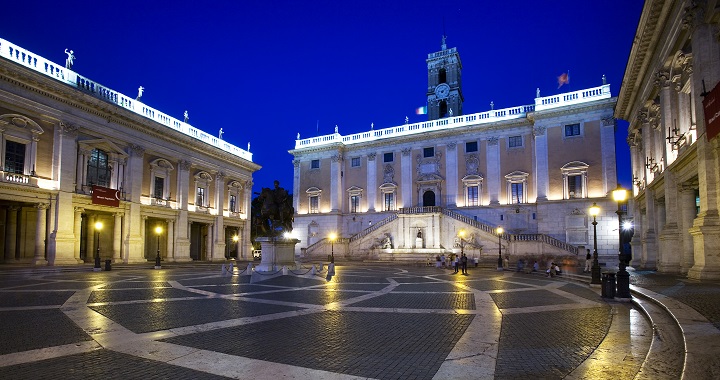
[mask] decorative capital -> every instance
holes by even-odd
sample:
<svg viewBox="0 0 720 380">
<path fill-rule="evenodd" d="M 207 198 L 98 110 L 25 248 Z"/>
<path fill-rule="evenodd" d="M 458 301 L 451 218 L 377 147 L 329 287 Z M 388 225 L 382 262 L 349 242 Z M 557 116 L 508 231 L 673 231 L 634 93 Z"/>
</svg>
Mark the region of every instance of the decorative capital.
<svg viewBox="0 0 720 380">
<path fill-rule="evenodd" d="M 81 213 L 85 211 L 86 210 L 82 207 L 75 207 L 74 209 L 75 213 Z"/>
<path fill-rule="evenodd" d="M 498 145 L 499 139 L 499 138 L 494 136 L 487 139 L 489 147 L 490 146 L 494 146 Z"/>
<path fill-rule="evenodd" d="M 135 144 L 130 144 L 129 148 L 131 153 L 135 156 L 141 156 L 144 154 L 145 150 L 145 148 L 139 145 Z"/>
<path fill-rule="evenodd" d="M 297 159 L 295 159 L 292 161 L 294 168 L 299 168 L 300 166 L 301 161 Z"/>
<path fill-rule="evenodd" d="M 410 156 L 412 151 L 412 148 L 404 148 L 400 151 L 402 152 L 402 156 Z"/>
<path fill-rule="evenodd" d="M 455 151 L 457 143 L 455 142 L 451 142 L 446 144 L 447 148 L 449 151 Z"/>
<path fill-rule="evenodd" d="M 671 80 L 670 73 L 667 71 L 659 71 L 655 73 L 655 79 L 654 81 L 655 85 L 660 87 L 665 88 L 669 87 L 671 84 Z"/>
<path fill-rule="evenodd" d="M 373 153 L 368 153 L 367 155 L 368 161 L 375 161 L 375 160 L 377 153 L 375 152 L 371 152 Z"/>
<path fill-rule="evenodd" d="M 608 118 L 603 118 L 601 121 L 601 126 L 605 127 L 606 126 L 610 126 L 614 127 L 616 122 L 615 118 L 613 117 L 606 117 Z"/>
<path fill-rule="evenodd" d="M 191 162 L 186 160 L 180 160 L 178 163 L 178 167 L 183 170 L 189 170 L 191 167 Z"/>
<path fill-rule="evenodd" d="M 223 181 L 225 179 L 226 175 L 224 172 L 220 171 L 216 174 L 216 180 L 219 182 Z"/>
<path fill-rule="evenodd" d="M 78 133 L 78 127 L 74 125 L 68 123 L 60 122 L 59 124 L 59 128 L 61 132 L 62 135 L 72 137 L 76 137 Z"/>
<path fill-rule="evenodd" d="M 48 208 L 49 206 L 49 204 L 45 203 L 39 203 L 35 205 L 35 209 L 36 208 L 39 210 L 44 210 Z"/>
<path fill-rule="evenodd" d="M 533 129 L 533 135 L 537 137 L 537 136 L 541 136 L 545 135 L 546 131 L 546 127 L 544 126 L 538 126 Z"/>
<path fill-rule="evenodd" d="M 342 155 L 338 154 L 336 154 L 331 157 L 331 160 L 333 163 L 338 162 L 343 162 Z"/>
</svg>

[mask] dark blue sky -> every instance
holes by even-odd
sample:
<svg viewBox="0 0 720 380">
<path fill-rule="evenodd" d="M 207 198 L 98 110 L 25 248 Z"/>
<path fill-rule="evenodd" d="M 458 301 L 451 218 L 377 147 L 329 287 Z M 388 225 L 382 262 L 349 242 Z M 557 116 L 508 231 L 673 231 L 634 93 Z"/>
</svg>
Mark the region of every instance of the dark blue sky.
<svg viewBox="0 0 720 380">
<path fill-rule="evenodd" d="M 332 132 L 336 124 L 343 135 L 368 130 L 373 122 L 376 130 L 402 124 L 407 115 L 412 123 L 427 119 L 413 111 L 426 103 L 427 74 L 425 61 L 427 54 L 439 50 L 444 29 L 449 47 L 457 47 L 463 64 L 464 113 L 486 112 L 492 100 L 496 109 L 533 103 L 537 86 L 543 96 L 598 86 L 604 73 L 617 97 L 643 2 L 638 0 L 569 1 L 497 1 L 458 0 L 268 1 L 129 1 L 111 2 L 95 1 L 13 1 L 3 5 L 0 37 L 62 65 L 66 48 L 75 50 L 75 72 L 134 98 L 140 85 L 145 86 L 144 103 L 179 119 L 188 109 L 191 125 L 215 135 L 222 126 L 225 140 L 245 149 L 250 141 L 254 162 L 264 167 L 254 175 L 255 189 L 270 187 L 275 179 L 291 190 L 293 168 L 288 150 L 293 149 L 297 132 L 304 138 Z M 626 122 L 618 123 L 618 167 L 622 185 L 630 187 L 629 153 L 625 142 Z M 570 84 L 557 89 L 557 76 L 570 69 Z"/>
</svg>

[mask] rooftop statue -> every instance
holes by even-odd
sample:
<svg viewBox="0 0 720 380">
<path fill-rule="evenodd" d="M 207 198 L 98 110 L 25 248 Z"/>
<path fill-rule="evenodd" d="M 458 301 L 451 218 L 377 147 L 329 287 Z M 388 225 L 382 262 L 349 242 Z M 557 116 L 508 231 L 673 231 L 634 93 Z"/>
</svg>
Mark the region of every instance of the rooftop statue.
<svg viewBox="0 0 720 380">
<path fill-rule="evenodd" d="M 74 63 L 75 55 L 74 57 L 74 52 L 71 50 L 65 49 L 65 53 L 68 55 L 65 66 L 68 69 L 72 69 L 72 67 Z"/>
</svg>

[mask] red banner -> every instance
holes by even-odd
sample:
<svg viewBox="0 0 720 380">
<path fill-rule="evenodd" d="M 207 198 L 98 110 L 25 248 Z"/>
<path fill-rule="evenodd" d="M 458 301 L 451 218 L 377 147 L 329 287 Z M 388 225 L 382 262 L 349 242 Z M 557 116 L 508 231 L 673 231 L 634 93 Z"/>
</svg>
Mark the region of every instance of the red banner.
<svg viewBox="0 0 720 380">
<path fill-rule="evenodd" d="M 720 133 L 720 84 L 718 84 L 707 94 L 703 100 L 703 105 L 706 129 L 707 140 L 710 141 Z"/>
<path fill-rule="evenodd" d="M 119 191 L 114 189 L 98 186 L 92 186 L 92 203 L 97 204 L 115 207 L 119 207 Z"/>
</svg>

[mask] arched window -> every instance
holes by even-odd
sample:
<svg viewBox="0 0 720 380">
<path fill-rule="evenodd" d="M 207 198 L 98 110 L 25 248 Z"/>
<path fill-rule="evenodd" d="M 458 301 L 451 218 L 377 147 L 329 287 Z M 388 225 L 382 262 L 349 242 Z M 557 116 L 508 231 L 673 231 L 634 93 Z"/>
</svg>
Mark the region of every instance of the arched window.
<svg viewBox="0 0 720 380">
<path fill-rule="evenodd" d="M 446 101 L 440 101 L 439 104 L 439 116 L 440 118 L 447 117 L 448 115 L 448 106 Z"/>
<path fill-rule="evenodd" d="M 445 67 L 438 70 L 438 84 L 445 83 L 447 82 L 447 75 Z"/>
<path fill-rule="evenodd" d="M 105 151 L 98 149 L 93 149 L 91 152 L 90 158 L 88 162 L 87 173 L 87 182 L 91 185 L 96 185 L 106 187 L 110 186 L 111 170 L 108 159 L 108 155 Z"/>
</svg>

